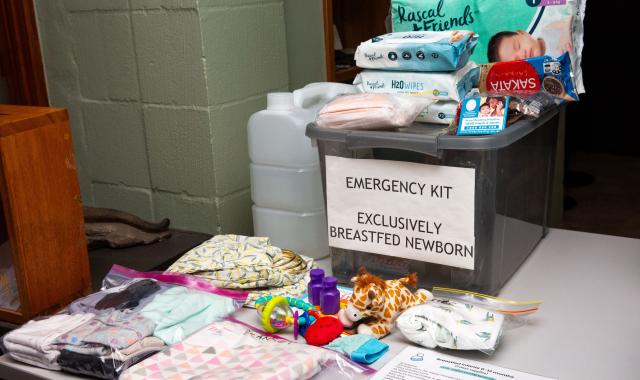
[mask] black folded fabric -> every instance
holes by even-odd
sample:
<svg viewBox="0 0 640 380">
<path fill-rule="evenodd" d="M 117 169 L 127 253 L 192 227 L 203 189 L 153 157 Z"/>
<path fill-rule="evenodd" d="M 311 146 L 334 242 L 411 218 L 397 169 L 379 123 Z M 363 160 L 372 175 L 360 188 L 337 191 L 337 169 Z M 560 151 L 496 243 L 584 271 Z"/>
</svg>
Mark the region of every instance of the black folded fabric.
<svg viewBox="0 0 640 380">
<path fill-rule="evenodd" d="M 91 376 L 103 379 L 117 379 L 122 372 L 133 365 L 156 353 L 157 352 L 146 352 L 128 359 L 124 362 L 111 358 L 102 357 L 93 355 L 83 354 L 64 349 L 60 351 L 57 361 L 63 371 L 78 374 Z"/>
<path fill-rule="evenodd" d="M 139 304 L 140 300 L 160 290 L 160 286 L 154 281 L 146 279 L 134 283 L 121 291 L 116 293 L 109 293 L 94 305 L 97 310 L 102 310 L 110 308 L 120 309 L 119 310 L 135 308 Z"/>
</svg>

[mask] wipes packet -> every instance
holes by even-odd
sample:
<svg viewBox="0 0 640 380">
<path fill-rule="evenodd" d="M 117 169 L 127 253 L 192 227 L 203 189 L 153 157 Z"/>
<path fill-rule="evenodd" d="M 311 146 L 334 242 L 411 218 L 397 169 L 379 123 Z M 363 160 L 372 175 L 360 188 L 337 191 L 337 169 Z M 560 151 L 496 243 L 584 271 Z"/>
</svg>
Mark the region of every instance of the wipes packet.
<svg viewBox="0 0 640 380">
<path fill-rule="evenodd" d="M 566 52 L 570 53 L 578 93 L 584 93 L 581 66 L 584 28 L 583 23 L 586 5 L 586 0 L 432 0 L 391 0 L 392 31 L 397 32 L 465 30 L 472 30 L 479 35 L 478 43 L 470 59 L 480 64 L 499 61 L 506 61 L 548 55 L 555 58 Z"/>
<path fill-rule="evenodd" d="M 439 124 L 444 124 L 448 125 L 455 116 L 458 105 L 458 102 L 454 101 L 437 101 L 427 106 L 421 113 L 420 113 L 416 119 L 417 122 Z"/>
<path fill-rule="evenodd" d="M 477 43 L 478 36 L 470 31 L 449 31 L 443 32 L 420 31 L 416 32 L 405 32 L 391 33 L 376 37 L 361 43 L 358 47 L 355 55 L 356 65 L 362 68 L 410 71 L 454 71 L 464 66 L 467 62 Z"/>
<path fill-rule="evenodd" d="M 449 100 L 460 101 L 471 89 L 477 85 L 479 77 L 479 66 L 472 62 L 468 62 L 464 67 L 456 72 L 401 72 L 374 70 L 365 70 L 356 77 L 353 84 L 357 86 L 359 91 L 367 93 L 385 93 L 408 94 L 429 97 L 435 100 Z"/>
</svg>

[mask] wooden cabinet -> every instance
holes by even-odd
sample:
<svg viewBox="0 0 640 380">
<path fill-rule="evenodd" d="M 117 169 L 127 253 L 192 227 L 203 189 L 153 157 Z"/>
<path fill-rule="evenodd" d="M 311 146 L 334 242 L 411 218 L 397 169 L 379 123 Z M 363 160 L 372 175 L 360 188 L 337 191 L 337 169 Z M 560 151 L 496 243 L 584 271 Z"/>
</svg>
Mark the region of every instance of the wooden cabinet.
<svg viewBox="0 0 640 380">
<path fill-rule="evenodd" d="M 334 48 L 334 34 L 332 25 L 336 26 L 343 49 L 351 52 L 362 42 L 373 37 L 386 33 L 385 23 L 390 7 L 390 0 L 323 0 L 325 53 L 326 61 L 327 80 L 340 82 L 351 83 L 359 70 L 355 66 L 340 68 L 336 68 L 336 56 Z"/>
<path fill-rule="evenodd" d="M 0 212 L 0 243 L 4 247 L 0 259 L 4 266 L 3 270 L 13 269 L 20 304 L 14 311 L 6 307 L 0 309 L 0 320 L 16 323 L 22 323 L 36 315 L 54 311 L 90 291 L 90 278 L 82 209 L 71 135 L 66 109 L 0 105 Z M 2 285 L 6 285 L 9 276 L 5 276 Z"/>
</svg>

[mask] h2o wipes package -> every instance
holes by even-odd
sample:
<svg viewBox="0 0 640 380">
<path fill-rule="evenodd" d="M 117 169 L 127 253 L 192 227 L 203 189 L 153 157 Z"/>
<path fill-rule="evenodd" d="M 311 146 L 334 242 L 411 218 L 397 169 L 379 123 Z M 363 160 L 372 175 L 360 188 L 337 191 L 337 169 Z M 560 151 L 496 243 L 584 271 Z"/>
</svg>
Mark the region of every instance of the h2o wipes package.
<svg viewBox="0 0 640 380">
<path fill-rule="evenodd" d="M 407 94 L 427 97 L 437 100 L 450 100 L 459 101 L 464 98 L 467 93 L 478 84 L 480 71 L 478 65 L 469 61 L 464 67 L 455 72 L 405 72 L 399 71 L 365 70 L 358 74 L 353 83 L 361 93 L 386 93 Z"/>
<path fill-rule="evenodd" d="M 535 56 L 546 55 L 556 58 L 566 52 L 570 53 L 574 71 L 577 93 L 584 93 L 581 66 L 584 28 L 583 23 L 587 0 L 415 0 L 391 0 L 392 27 L 394 32 L 424 31 L 471 30 L 479 35 L 478 43 L 470 59 L 479 64 L 497 61 L 505 61 L 528 58 Z"/>
</svg>

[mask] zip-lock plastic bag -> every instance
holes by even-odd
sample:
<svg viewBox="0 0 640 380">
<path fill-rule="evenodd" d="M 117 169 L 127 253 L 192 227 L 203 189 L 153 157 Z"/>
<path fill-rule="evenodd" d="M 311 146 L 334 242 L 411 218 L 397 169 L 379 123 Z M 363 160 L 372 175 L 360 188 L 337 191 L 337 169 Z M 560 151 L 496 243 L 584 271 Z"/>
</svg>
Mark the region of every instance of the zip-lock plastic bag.
<svg viewBox="0 0 640 380">
<path fill-rule="evenodd" d="M 322 108 L 319 113 L 315 123 L 320 127 L 342 129 L 389 129 L 407 126 L 414 122 L 419 113 L 432 103 L 433 99 L 395 94 L 381 94 L 365 93 L 363 94 L 356 94 L 342 95 L 337 97 Z"/>
<path fill-rule="evenodd" d="M 206 379 L 219 378 L 228 380 L 235 379 L 309 379 L 321 371 L 332 378 L 353 379 L 365 378 L 376 372 L 372 369 L 356 363 L 331 350 L 290 341 L 276 335 L 268 334 L 232 318 L 228 318 L 223 321 L 212 323 L 180 343 L 172 346 L 160 353 L 141 362 L 125 371 L 120 378 L 126 380 L 141 380 L 151 378 L 167 378 L 178 373 L 184 378 L 197 379 Z"/>
<path fill-rule="evenodd" d="M 186 275 L 136 271 L 115 265 L 104 280 L 101 291 L 75 301 L 68 308 L 68 312 L 32 321 L 4 336 L 2 342 L 13 359 L 40 367 L 108 379 L 116 379 L 123 370 L 172 344 L 176 344 L 208 324 L 221 320 L 240 308 L 247 296 L 246 292 L 231 291 L 212 286 L 203 280 Z"/>
<path fill-rule="evenodd" d="M 430 348 L 440 347 L 457 350 L 477 350 L 490 355 L 496 350 L 504 331 L 510 327 L 522 325 L 522 316 L 530 314 L 538 310 L 541 301 L 518 302 L 472 292 L 435 287 L 432 292 L 436 298 L 429 303 L 418 305 L 407 310 L 396 320 L 398 328 L 406 338 L 415 343 Z"/>
</svg>

